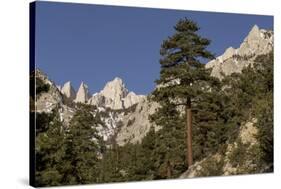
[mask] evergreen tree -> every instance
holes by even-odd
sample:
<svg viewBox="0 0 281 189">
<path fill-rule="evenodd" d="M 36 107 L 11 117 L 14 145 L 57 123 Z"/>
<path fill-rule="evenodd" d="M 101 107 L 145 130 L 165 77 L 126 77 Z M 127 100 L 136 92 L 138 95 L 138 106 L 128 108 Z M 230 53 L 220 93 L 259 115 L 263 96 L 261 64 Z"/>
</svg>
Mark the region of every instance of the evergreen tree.
<svg viewBox="0 0 281 189">
<path fill-rule="evenodd" d="M 179 21 L 174 28 L 175 30 L 175 34 L 166 40 L 164 40 L 161 46 L 160 53 L 162 57 L 160 61 L 161 66 L 160 79 L 155 82 L 160 86 L 153 92 L 153 99 L 163 105 L 168 100 L 173 106 L 184 106 L 186 113 L 187 143 L 187 160 L 189 167 L 192 163 L 192 137 L 191 133 L 192 127 L 192 118 L 191 109 L 196 100 L 200 99 L 201 95 L 212 90 L 211 86 L 218 84 L 218 80 L 210 76 L 210 71 L 205 69 L 205 65 L 200 62 L 201 59 L 212 59 L 213 55 L 206 49 L 210 42 L 211 41 L 198 35 L 199 28 L 196 23 L 186 18 Z"/>
<path fill-rule="evenodd" d="M 59 118 L 58 112 L 55 108 L 51 114 L 41 113 L 37 113 L 36 126 L 36 149 L 35 147 L 36 159 L 35 165 L 36 169 L 35 182 L 36 186 L 48 186 L 61 185 L 63 173 L 63 158 L 65 154 L 64 143 L 65 142 L 64 137 L 64 132 L 62 124 Z"/>
<path fill-rule="evenodd" d="M 99 172 L 100 172 L 98 164 L 100 160 L 99 160 L 98 156 L 102 154 L 100 154 L 102 144 L 101 139 L 98 134 L 96 128 L 100 120 L 96 120 L 90 112 L 90 106 L 85 105 L 81 105 L 73 117 L 71 121 L 68 129 L 66 133 L 66 143 L 65 141 L 66 155 L 63 162 L 65 170 L 64 171 L 63 180 L 63 184 L 85 184 L 99 182 Z"/>
<path fill-rule="evenodd" d="M 134 153 L 135 153 L 135 164 L 133 168 L 134 168 L 135 179 L 138 180 L 150 180 L 154 179 L 155 175 L 156 168 L 154 163 L 156 159 L 155 152 L 156 139 L 156 135 L 154 127 L 153 126 L 147 134 L 146 133 L 145 139 L 143 139 L 139 145 L 137 143 L 137 147 Z"/>
<path fill-rule="evenodd" d="M 273 171 L 273 51 L 268 54 L 259 56 L 255 59 L 256 65 L 255 69 L 259 76 L 259 81 L 262 87 L 258 90 L 261 91 L 261 95 L 259 95 L 257 101 L 254 114 L 256 115 L 258 121 L 256 125 L 258 128 L 257 140 L 258 139 L 260 143 L 260 147 L 262 154 L 262 158 L 261 156 L 262 161 L 271 166 L 268 171 Z"/>
<path fill-rule="evenodd" d="M 227 87 L 224 91 L 228 97 L 231 97 L 227 107 L 228 107 L 224 114 L 230 117 L 227 123 L 228 125 L 233 124 L 237 126 L 228 130 L 232 133 L 228 133 L 229 138 L 237 138 L 239 131 L 240 124 L 256 119 L 255 125 L 258 130 L 256 137 L 259 144 L 259 151 L 255 153 L 255 158 L 260 160 L 259 164 L 262 171 L 262 165 L 265 164 L 270 167 L 268 171 L 272 171 L 273 167 L 273 51 L 267 54 L 258 56 L 255 60 L 254 64 L 249 66 L 242 70 L 242 73 L 233 74 L 225 78 L 224 82 Z"/>
<path fill-rule="evenodd" d="M 200 100 L 194 103 L 193 110 L 193 115 L 194 119 L 193 124 L 194 125 L 193 134 L 194 160 L 198 161 L 210 154 L 215 153 L 221 146 L 221 145 L 225 143 L 228 138 L 227 134 L 228 127 L 227 123 L 228 119 L 225 115 L 226 111 L 225 110 L 225 101 L 229 99 L 224 96 L 223 92 L 214 91 L 211 93 L 206 93 L 201 96 Z"/>
<path fill-rule="evenodd" d="M 185 155 L 186 149 L 185 134 L 184 136 L 185 131 L 185 127 L 184 120 L 180 115 L 180 114 L 176 107 L 168 101 L 165 102 L 167 103 L 163 103 L 162 107 L 157 110 L 155 114 L 150 117 L 151 121 L 158 125 L 162 127 L 155 135 L 155 147 L 153 155 L 155 160 L 154 164 L 155 168 L 155 175 L 154 179 L 173 178 L 178 177 L 180 173 L 186 170 Z M 146 136 L 143 140 L 144 144 L 148 138 Z"/>
</svg>

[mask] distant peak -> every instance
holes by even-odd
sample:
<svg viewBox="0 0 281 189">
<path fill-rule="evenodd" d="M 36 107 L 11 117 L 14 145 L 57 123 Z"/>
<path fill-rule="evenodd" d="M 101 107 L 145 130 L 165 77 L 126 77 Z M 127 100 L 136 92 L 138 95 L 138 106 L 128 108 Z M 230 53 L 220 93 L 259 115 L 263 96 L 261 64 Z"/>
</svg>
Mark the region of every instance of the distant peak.
<svg viewBox="0 0 281 189">
<path fill-rule="evenodd" d="M 251 31 L 259 31 L 259 27 L 255 24 L 252 28 Z"/>
<path fill-rule="evenodd" d="M 77 93 L 76 96 L 75 102 L 77 102 L 86 103 L 90 97 L 89 91 L 88 90 L 88 86 L 82 81 L 79 88 Z"/>
<path fill-rule="evenodd" d="M 248 40 L 253 40 L 261 38 L 260 37 L 260 30 L 258 26 L 256 25 L 254 25 L 249 33 L 247 37 Z"/>
<path fill-rule="evenodd" d="M 256 25 L 254 25 L 249 33 L 249 35 L 252 34 L 256 34 L 260 32 L 260 30 L 258 26 Z"/>
<path fill-rule="evenodd" d="M 123 83 L 123 80 L 119 77 L 115 77 L 112 81 L 114 82 Z"/>
<path fill-rule="evenodd" d="M 125 85 L 125 83 L 122 78 L 118 77 L 116 77 L 111 81 L 109 81 L 109 83 L 113 83 L 121 85 Z"/>
<path fill-rule="evenodd" d="M 119 88 L 126 88 L 124 83 L 122 79 L 119 77 L 115 77 L 114 79 L 106 83 L 105 88 L 115 88 L 115 87 Z M 114 87 L 112 86 L 116 86 Z"/>
<path fill-rule="evenodd" d="M 84 87 L 88 88 L 87 84 L 86 84 L 82 81 L 79 88 L 82 87 L 83 87 L 86 88 Z"/>
<path fill-rule="evenodd" d="M 66 97 L 72 99 L 72 101 L 75 97 L 75 91 L 72 86 L 70 81 L 67 81 L 63 86 L 61 89 L 61 91 Z"/>
<path fill-rule="evenodd" d="M 64 85 L 65 86 L 71 86 L 71 81 L 67 81 Z"/>
</svg>

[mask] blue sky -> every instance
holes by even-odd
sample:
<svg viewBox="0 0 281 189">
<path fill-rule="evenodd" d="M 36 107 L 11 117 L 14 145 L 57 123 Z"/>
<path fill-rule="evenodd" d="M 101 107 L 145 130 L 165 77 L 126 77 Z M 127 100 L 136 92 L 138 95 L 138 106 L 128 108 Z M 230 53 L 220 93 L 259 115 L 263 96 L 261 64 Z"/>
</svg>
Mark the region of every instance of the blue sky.
<svg viewBox="0 0 281 189">
<path fill-rule="evenodd" d="M 61 85 L 70 79 L 76 91 L 82 80 L 88 85 L 91 93 L 99 91 L 103 88 L 106 82 L 111 80 L 118 76 L 123 79 L 128 89 L 139 94 L 149 94 L 155 87 L 154 81 L 159 77 L 160 66 L 159 61 L 160 56 L 159 51 L 162 41 L 173 34 L 173 27 L 180 18 L 187 17 L 197 22 L 201 29 L 199 33 L 203 36 L 212 40 L 212 44 L 207 48 L 216 55 L 222 54 L 227 47 L 231 46 L 237 48 L 246 36 L 255 23 L 261 28 L 269 29 L 273 29 L 273 17 L 269 16 L 233 14 L 160 9 L 123 7 L 65 3 L 43 2 L 38 1 L 36 5 L 36 65 L 47 74 L 56 84 Z"/>
</svg>

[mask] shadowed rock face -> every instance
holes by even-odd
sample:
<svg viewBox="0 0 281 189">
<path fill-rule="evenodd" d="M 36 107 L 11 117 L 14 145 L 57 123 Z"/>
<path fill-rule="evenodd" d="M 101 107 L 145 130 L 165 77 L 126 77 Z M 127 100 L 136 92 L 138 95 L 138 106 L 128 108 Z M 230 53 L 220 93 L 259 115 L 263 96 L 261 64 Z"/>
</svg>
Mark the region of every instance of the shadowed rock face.
<svg viewBox="0 0 281 189">
<path fill-rule="evenodd" d="M 270 52 L 273 48 L 273 31 L 268 31 L 263 29 L 259 29 L 256 24 L 251 30 L 248 35 L 241 44 L 239 48 L 236 49 L 232 47 L 230 47 L 220 56 L 206 64 L 206 68 L 211 68 L 212 70 L 211 75 L 220 79 L 222 79 L 224 75 L 229 75 L 233 73 L 240 73 L 243 68 L 254 63 L 254 59 L 259 55 L 265 54 Z"/>
<path fill-rule="evenodd" d="M 116 139 L 116 143 L 121 146 L 122 146 L 129 142 L 130 143 L 135 143 L 140 142 L 150 129 L 152 125 L 152 124 L 149 120 L 149 116 L 153 114 L 159 106 L 158 103 L 154 102 L 149 102 L 147 98 L 148 97 L 143 97 L 135 106 L 135 108 L 130 112 L 126 114 L 123 114 L 122 121 L 123 126 L 121 127 L 119 132 L 117 134 Z M 156 131 L 160 129 L 160 128 L 161 127 L 154 125 Z"/>
</svg>

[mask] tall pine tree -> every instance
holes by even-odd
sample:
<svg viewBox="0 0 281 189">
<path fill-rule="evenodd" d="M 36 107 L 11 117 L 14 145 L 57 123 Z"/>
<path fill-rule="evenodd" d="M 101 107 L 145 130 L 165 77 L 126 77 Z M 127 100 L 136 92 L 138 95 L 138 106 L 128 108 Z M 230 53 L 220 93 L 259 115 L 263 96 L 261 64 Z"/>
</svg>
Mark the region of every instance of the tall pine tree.
<svg viewBox="0 0 281 189">
<path fill-rule="evenodd" d="M 205 48 L 210 44 L 210 40 L 202 37 L 198 34 L 199 28 L 196 23 L 186 18 L 180 20 L 174 27 L 175 31 L 174 35 L 163 41 L 160 51 L 161 58 L 160 61 L 161 66 L 160 79 L 156 81 L 159 87 L 153 92 L 153 99 L 163 105 L 167 100 L 175 106 L 182 106 L 185 108 L 186 116 L 186 128 L 187 152 L 186 157 L 188 166 L 192 165 L 193 160 L 192 155 L 192 106 L 203 94 L 212 90 L 211 86 L 218 84 L 218 80 L 210 76 L 210 71 L 206 69 L 200 61 L 203 59 L 212 59 L 214 56 Z"/>
</svg>

